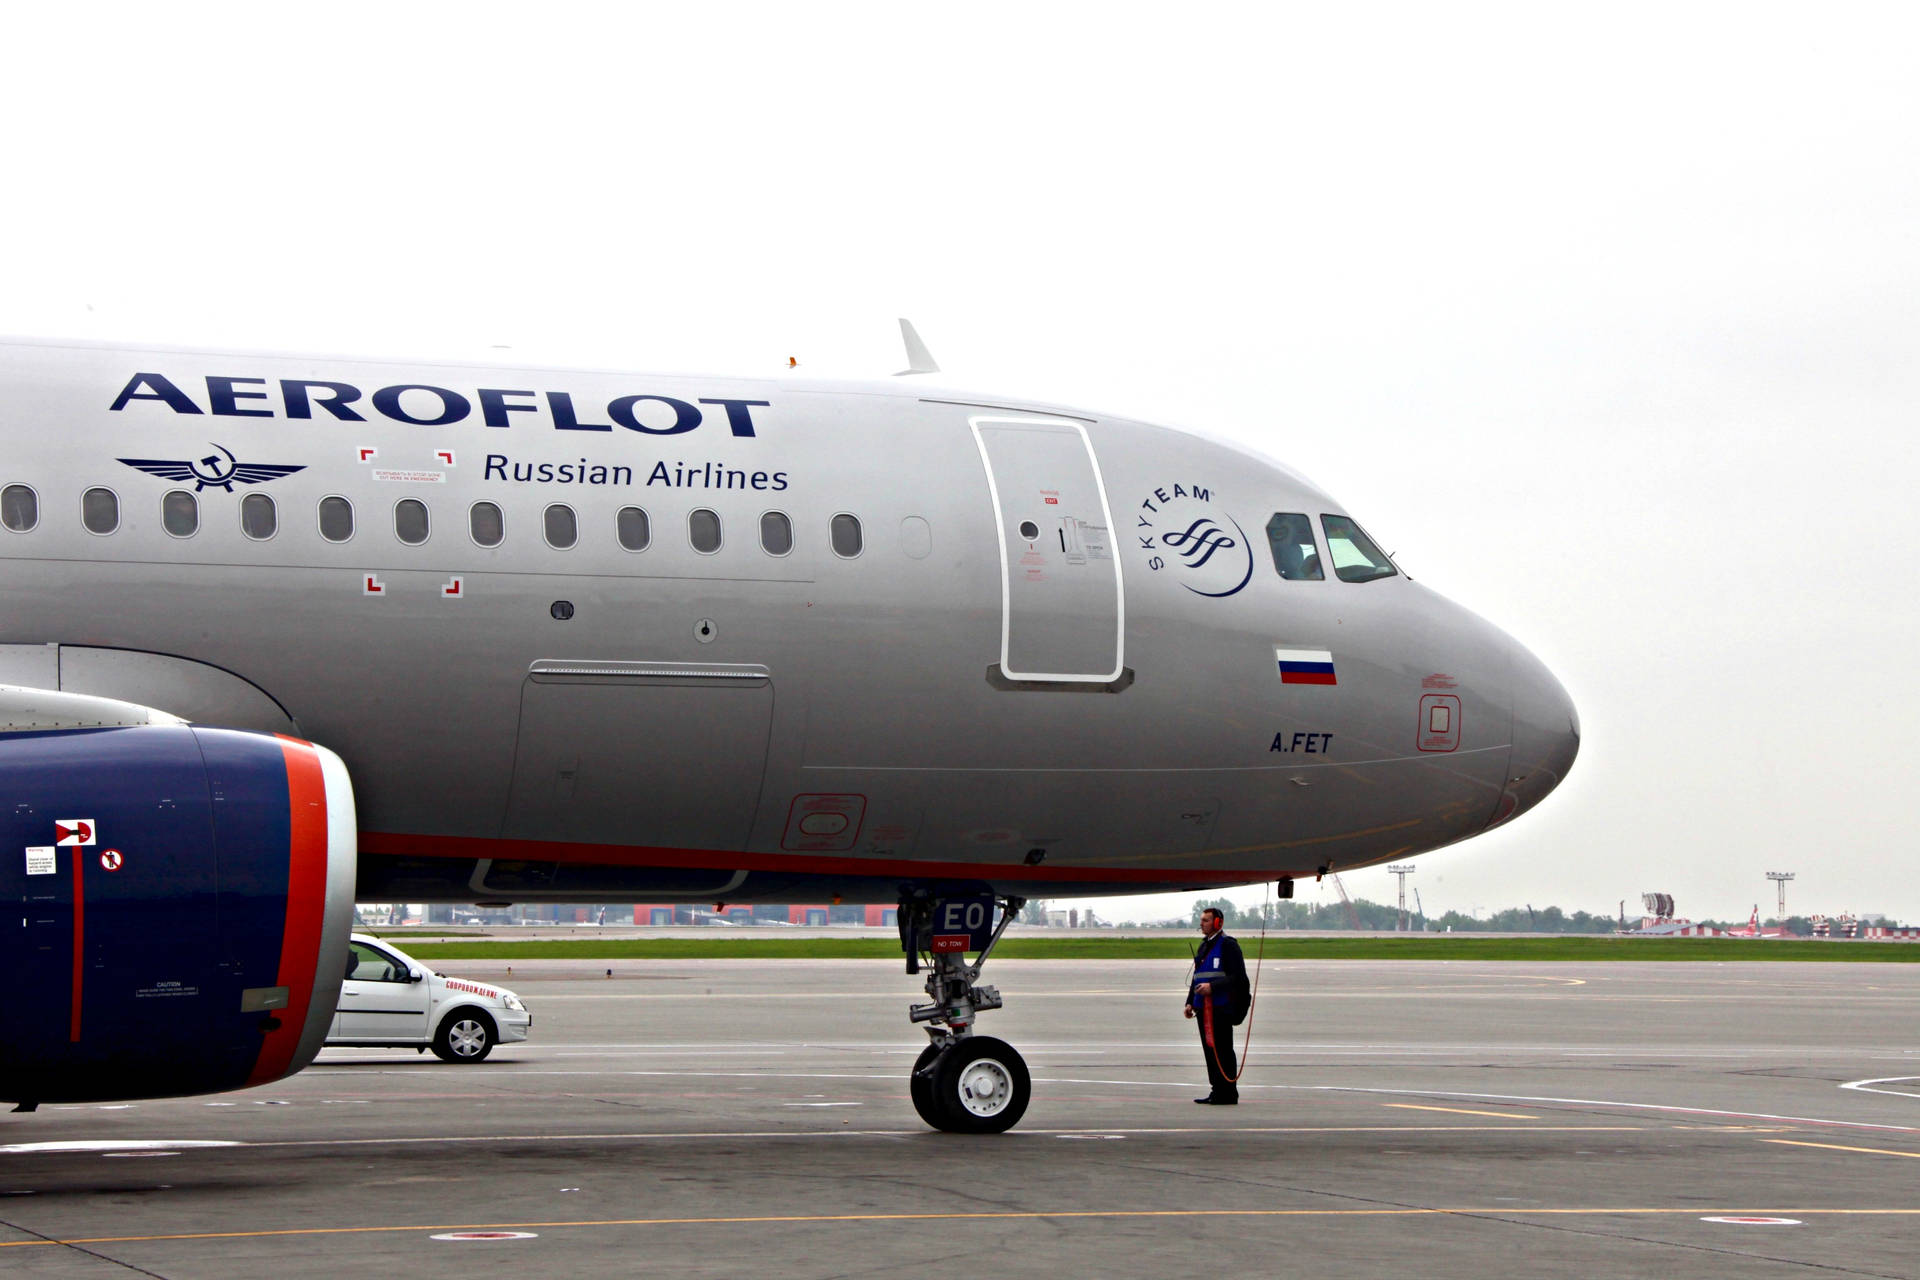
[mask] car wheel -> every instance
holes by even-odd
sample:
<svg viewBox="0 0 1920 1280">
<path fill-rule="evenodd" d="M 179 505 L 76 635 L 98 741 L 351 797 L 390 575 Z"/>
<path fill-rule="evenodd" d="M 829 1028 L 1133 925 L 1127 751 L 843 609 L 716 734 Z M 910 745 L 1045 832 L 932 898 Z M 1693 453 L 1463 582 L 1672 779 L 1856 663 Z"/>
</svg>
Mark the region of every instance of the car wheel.
<svg viewBox="0 0 1920 1280">
<path fill-rule="evenodd" d="M 432 1048 L 435 1055 L 444 1061 L 456 1063 L 474 1063 L 484 1060 L 497 1042 L 497 1030 L 491 1018 L 479 1010 L 461 1009 L 445 1018 L 436 1033 Z"/>
</svg>

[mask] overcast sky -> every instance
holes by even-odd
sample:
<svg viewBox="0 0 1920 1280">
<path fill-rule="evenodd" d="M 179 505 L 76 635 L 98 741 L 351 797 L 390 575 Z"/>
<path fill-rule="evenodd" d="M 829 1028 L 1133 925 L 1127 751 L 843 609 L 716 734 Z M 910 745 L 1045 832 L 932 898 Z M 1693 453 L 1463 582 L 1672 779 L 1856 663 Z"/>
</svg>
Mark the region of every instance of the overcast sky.
<svg viewBox="0 0 1920 1280">
<path fill-rule="evenodd" d="M 0 333 L 462 357 L 662 369 L 884 375 L 904 366 L 893 317 L 912 316 L 953 383 L 1102 408 L 1239 439 L 1283 459 L 1337 494 L 1413 575 L 1515 633 L 1559 674 L 1579 705 L 1586 739 L 1569 783 L 1505 830 L 1417 862 L 1428 911 L 1550 904 L 1605 912 L 1661 889 L 1692 917 L 1772 911 L 1768 870 L 1794 870 L 1791 909 L 1920 915 L 1916 759 L 1920 706 L 1915 440 L 1920 408 L 1920 83 L 1911 6 L 1146 6 L 258 5 L 16 6 L 0 21 L 7 162 L 0 214 Z M 1391 876 L 1353 873 L 1349 892 L 1390 901 Z M 1110 917 L 1180 909 L 1185 900 L 1104 904 Z"/>
</svg>

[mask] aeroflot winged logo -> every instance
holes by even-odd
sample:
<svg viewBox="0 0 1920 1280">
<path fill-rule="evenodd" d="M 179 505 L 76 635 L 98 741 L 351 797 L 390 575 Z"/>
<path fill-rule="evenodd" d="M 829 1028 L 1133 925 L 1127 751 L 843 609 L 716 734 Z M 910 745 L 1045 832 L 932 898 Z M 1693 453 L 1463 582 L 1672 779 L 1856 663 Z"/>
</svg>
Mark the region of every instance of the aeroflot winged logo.
<svg viewBox="0 0 1920 1280">
<path fill-rule="evenodd" d="M 1146 566 L 1156 572 L 1171 566 L 1177 570 L 1182 586 L 1193 594 L 1214 598 L 1236 595 L 1251 580 L 1253 564 L 1251 545 L 1239 523 L 1214 504 L 1208 487 L 1173 484 L 1156 487 L 1138 509 L 1135 532 L 1140 548 L 1149 554 Z"/>
<path fill-rule="evenodd" d="M 233 483 L 256 484 L 304 470 L 304 465 L 238 463 L 233 452 L 215 443 L 215 452 L 197 460 L 169 460 L 121 458 L 117 461 L 159 478 L 182 482 L 193 480 L 196 484 L 195 493 L 212 486 L 233 492 Z"/>
</svg>

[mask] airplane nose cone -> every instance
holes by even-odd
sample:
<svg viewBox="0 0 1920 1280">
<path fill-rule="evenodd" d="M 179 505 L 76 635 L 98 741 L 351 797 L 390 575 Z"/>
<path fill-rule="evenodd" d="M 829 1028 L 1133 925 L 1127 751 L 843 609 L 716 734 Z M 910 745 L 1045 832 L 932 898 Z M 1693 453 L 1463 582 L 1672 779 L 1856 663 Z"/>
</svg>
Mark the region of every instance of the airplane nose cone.
<svg viewBox="0 0 1920 1280">
<path fill-rule="evenodd" d="M 1578 752 L 1580 740 L 1579 717 L 1568 693 L 1551 671 L 1524 647 L 1516 643 L 1512 647 L 1511 687 L 1513 723 L 1507 781 L 1496 817 L 1490 825 L 1500 825 L 1537 804 L 1565 778 Z"/>
</svg>

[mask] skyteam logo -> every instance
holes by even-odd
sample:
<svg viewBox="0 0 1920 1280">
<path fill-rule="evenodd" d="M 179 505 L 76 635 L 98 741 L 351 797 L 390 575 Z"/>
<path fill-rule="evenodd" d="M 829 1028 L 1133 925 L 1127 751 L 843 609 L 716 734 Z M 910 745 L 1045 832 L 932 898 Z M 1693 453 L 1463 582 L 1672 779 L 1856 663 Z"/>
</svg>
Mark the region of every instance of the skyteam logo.
<svg viewBox="0 0 1920 1280">
<path fill-rule="evenodd" d="M 1217 598 L 1237 594 L 1251 580 L 1253 565 L 1252 546 L 1240 525 L 1213 502 L 1210 488 L 1174 484 L 1155 488 L 1138 509 L 1135 532 L 1140 547 L 1148 556 L 1147 567 L 1155 572 L 1173 567 L 1183 587 L 1196 595 Z"/>
<path fill-rule="evenodd" d="M 255 484 L 274 479 L 305 469 L 304 465 L 239 463 L 234 454 L 223 446 L 214 443 L 215 452 L 197 460 L 166 460 L 122 458 L 116 460 L 150 475 L 179 482 L 194 481 L 196 494 L 209 487 L 218 487 L 232 494 L 234 483 Z"/>
</svg>

